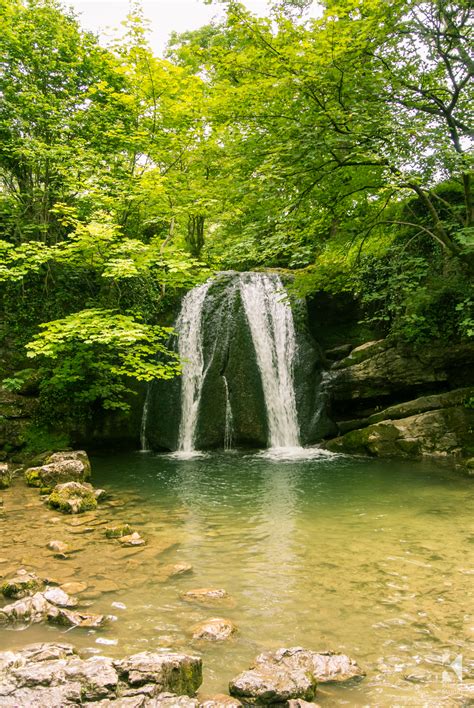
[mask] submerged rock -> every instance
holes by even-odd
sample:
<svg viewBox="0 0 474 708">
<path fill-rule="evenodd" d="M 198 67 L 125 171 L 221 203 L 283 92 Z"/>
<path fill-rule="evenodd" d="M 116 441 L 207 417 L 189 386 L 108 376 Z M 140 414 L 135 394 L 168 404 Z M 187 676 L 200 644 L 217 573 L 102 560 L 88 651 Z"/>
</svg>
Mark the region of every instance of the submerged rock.
<svg viewBox="0 0 474 708">
<path fill-rule="evenodd" d="M 141 546 L 145 545 L 145 541 L 137 532 L 133 532 L 132 534 L 120 537 L 118 540 L 122 546 L 127 547 Z"/>
<path fill-rule="evenodd" d="M 92 485 L 86 483 L 82 484 L 78 482 L 68 482 L 64 484 L 58 484 L 48 498 L 48 503 L 52 508 L 57 509 L 65 513 L 73 513 L 71 514 L 83 513 L 97 508 L 97 503 Z"/>
<path fill-rule="evenodd" d="M 3 582 L 0 588 L 0 590 L 5 597 L 19 599 L 31 595 L 44 587 L 45 583 L 35 573 L 29 572 L 24 569 L 20 569 L 15 576 Z"/>
<path fill-rule="evenodd" d="M 193 573 L 193 567 L 191 564 L 183 563 L 177 563 L 179 564 L 174 564 L 163 566 L 158 569 L 158 576 L 161 581 L 168 580 L 175 577 L 179 577 L 184 575 L 188 575 Z"/>
<path fill-rule="evenodd" d="M 317 683 L 342 682 L 363 678 L 365 675 L 356 662 L 345 655 L 328 652 L 317 653 L 298 647 L 260 654 L 257 658 L 253 666 L 231 681 L 229 688 L 232 695 L 243 698 L 245 703 L 267 705 L 299 699 L 310 701 L 315 697 Z"/>
<path fill-rule="evenodd" d="M 177 696 L 176 694 L 168 693 L 160 693 L 154 698 L 146 702 L 147 708 L 199 708 L 199 700 L 185 696 Z"/>
<path fill-rule="evenodd" d="M 54 552 L 55 557 L 63 559 L 67 557 L 67 554 L 69 550 L 68 544 L 58 540 L 53 540 L 48 543 L 48 549 Z"/>
<path fill-rule="evenodd" d="M 199 588 L 187 591 L 180 596 L 183 601 L 205 606 L 214 605 L 224 605 L 227 607 L 233 607 L 235 603 L 233 599 L 226 591 L 227 590 L 221 588 L 217 589 L 211 588 Z"/>
<path fill-rule="evenodd" d="M 75 595 L 85 591 L 88 587 L 88 583 L 77 581 L 72 581 L 64 583 L 60 586 L 62 590 L 66 593 L 70 595 Z"/>
<path fill-rule="evenodd" d="M 132 527 L 128 524 L 122 524 L 114 526 L 105 528 L 105 536 L 108 538 L 120 538 L 131 535 L 133 531 Z"/>
<path fill-rule="evenodd" d="M 192 630 L 193 639 L 212 641 L 222 641 L 232 636 L 237 630 L 237 628 L 232 621 L 224 618 L 211 618 L 194 626 Z"/>
<path fill-rule="evenodd" d="M 200 708 L 220 708 L 223 706 L 227 706 L 227 708 L 241 708 L 243 705 L 239 700 L 234 697 L 229 696 L 225 694 L 218 694 L 207 699 L 200 703 Z"/>
</svg>

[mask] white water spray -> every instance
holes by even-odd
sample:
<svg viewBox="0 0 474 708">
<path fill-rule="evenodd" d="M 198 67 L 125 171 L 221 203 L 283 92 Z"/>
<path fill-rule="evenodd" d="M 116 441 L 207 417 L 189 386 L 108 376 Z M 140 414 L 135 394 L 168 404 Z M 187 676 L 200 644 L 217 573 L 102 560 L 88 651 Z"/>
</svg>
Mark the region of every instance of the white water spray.
<svg viewBox="0 0 474 708">
<path fill-rule="evenodd" d="M 274 448 L 300 448 L 299 431 L 293 377 L 293 367 L 296 354 L 296 340 L 291 308 L 285 299 L 283 286 L 279 276 L 253 273 L 241 275 L 240 291 L 251 333 L 262 380 L 269 430 L 269 447 Z"/>
<path fill-rule="evenodd" d="M 224 375 L 223 378 L 226 395 L 225 424 L 224 439 L 224 449 L 228 451 L 232 449 L 233 439 L 233 417 L 230 399 L 229 390 L 227 379 Z"/>
<path fill-rule="evenodd" d="M 148 385 L 143 410 L 141 424 L 140 434 L 141 452 L 145 453 L 150 451 L 148 444 L 148 440 L 146 435 L 148 419 L 148 415 L 151 393 L 151 387 L 152 386 Z"/>
<path fill-rule="evenodd" d="M 178 439 L 178 453 L 194 453 L 194 446 L 204 375 L 204 362 L 202 336 L 202 313 L 204 303 L 211 281 L 208 282 L 189 291 L 184 298 L 179 316 L 175 326 L 179 334 L 178 343 L 178 350 L 182 365 L 181 416 Z"/>
</svg>

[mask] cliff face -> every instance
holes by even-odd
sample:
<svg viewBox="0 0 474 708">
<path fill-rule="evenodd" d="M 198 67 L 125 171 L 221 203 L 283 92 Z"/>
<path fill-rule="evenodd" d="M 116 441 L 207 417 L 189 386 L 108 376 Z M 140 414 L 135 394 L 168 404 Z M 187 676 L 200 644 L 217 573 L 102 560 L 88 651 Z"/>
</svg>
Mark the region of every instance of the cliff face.
<svg viewBox="0 0 474 708">
<path fill-rule="evenodd" d="M 474 344 L 463 344 L 451 346 L 432 346 L 423 351 L 398 346 L 385 340 L 377 340 L 356 347 L 331 365 L 330 414 L 337 426 L 340 435 L 326 443 L 329 450 L 380 456 L 420 457 L 429 456 L 467 458 L 474 454 Z M 338 352 L 327 352 L 336 357 Z M 347 348 L 339 352 L 346 354 Z"/>
</svg>

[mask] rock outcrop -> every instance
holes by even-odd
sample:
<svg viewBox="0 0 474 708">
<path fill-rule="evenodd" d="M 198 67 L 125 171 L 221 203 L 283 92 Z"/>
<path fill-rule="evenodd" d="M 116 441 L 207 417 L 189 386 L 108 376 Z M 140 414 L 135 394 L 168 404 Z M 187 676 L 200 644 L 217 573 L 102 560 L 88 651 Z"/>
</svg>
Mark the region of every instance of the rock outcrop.
<svg viewBox="0 0 474 708">
<path fill-rule="evenodd" d="M 422 352 L 395 346 L 383 339 L 354 348 L 350 354 L 332 365 L 330 386 L 331 412 L 336 421 L 340 436 L 325 443 L 328 449 L 352 454 L 365 454 L 383 457 L 393 456 L 411 458 L 426 456 L 464 458 L 469 457 L 474 449 L 474 410 L 471 405 L 474 398 L 474 345 L 459 345 L 451 347 L 434 347 Z"/>
<path fill-rule="evenodd" d="M 365 675 L 355 661 L 345 655 L 329 652 L 318 653 L 297 647 L 266 652 L 258 656 L 250 669 L 242 673 L 230 682 L 229 688 L 231 695 L 238 697 L 246 704 L 268 705 L 286 703 L 292 700 L 312 701 L 316 693 L 318 683 L 340 683 L 350 681 L 361 680 Z"/>
<path fill-rule="evenodd" d="M 202 666 L 200 658 L 183 654 L 155 654 L 148 652 L 132 656 L 120 661 L 100 656 L 82 659 L 69 644 L 51 643 L 30 645 L 21 651 L 0 653 L 0 706 L 7 708 L 47 708 L 72 705 L 104 707 L 110 705 L 137 707 L 144 705 L 151 706 L 182 706 L 186 708 L 198 708 L 198 701 L 190 697 L 196 692 L 202 682 Z"/>
</svg>

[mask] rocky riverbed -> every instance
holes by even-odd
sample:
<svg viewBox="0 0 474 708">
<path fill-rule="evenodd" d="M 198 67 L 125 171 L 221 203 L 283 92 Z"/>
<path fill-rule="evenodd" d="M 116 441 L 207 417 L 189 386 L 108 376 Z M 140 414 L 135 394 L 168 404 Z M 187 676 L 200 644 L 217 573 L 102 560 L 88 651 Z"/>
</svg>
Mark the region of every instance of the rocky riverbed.
<svg viewBox="0 0 474 708">
<path fill-rule="evenodd" d="M 379 521 L 373 529 L 353 488 L 356 515 L 349 515 L 353 541 L 340 537 L 341 521 L 331 526 L 336 509 L 341 520 L 346 505 L 337 488 L 331 490 L 335 505 L 324 523 L 325 533 L 315 525 L 325 508 L 306 517 L 305 506 L 318 487 L 314 476 L 327 468 L 332 480 L 340 467 L 334 462 L 289 465 L 227 455 L 227 472 L 221 474 L 213 457 L 187 462 L 136 455 L 125 459 L 110 458 L 110 473 L 89 476 L 86 464 L 80 471 L 77 454 L 66 459 L 36 464 L 34 472 L 8 466 L 9 486 L 2 491 L 0 575 L 0 631 L 6 668 L 1 678 L 6 705 L 31 705 L 31 691 L 41 691 L 46 705 L 67 689 L 69 672 L 61 662 L 46 675 L 34 666 L 37 649 L 30 649 L 30 644 L 69 645 L 66 655 L 50 661 L 73 663 L 71 683 L 77 683 L 76 666 L 88 677 L 99 660 L 119 674 L 106 696 L 80 700 L 128 705 L 246 705 L 365 704 L 390 696 L 410 706 L 406 698 L 421 687 L 425 695 L 443 695 L 438 673 L 435 646 L 451 647 L 449 623 L 455 621 L 456 597 L 465 597 L 471 570 L 461 558 L 461 546 L 451 544 L 449 552 L 451 586 L 434 592 L 433 581 L 448 570 L 437 543 L 437 525 L 446 523 L 445 505 L 466 508 L 459 495 L 450 500 L 455 488 L 446 488 L 443 507 L 428 514 L 433 535 L 426 548 L 410 537 L 408 524 L 427 515 L 426 505 L 395 523 L 400 537 L 407 536 L 405 550 L 394 551 L 392 534 L 384 541 L 384 530 L 392 521 Z M 129 657 L 144 655 L 199 657 L 203 664 L 203 685 L 182 695 L 170 686 L 158 683 L 146 693 L 124 694 L 136 688 L 124 682 L 117 667 Z M 312 480 L 302 498 L 296 490 L 308 465 Z M 66 488 L 69 502 L 55 508 L 50 499 Z M 251 480 L 262 466 L 263 486 L 254 494 Z M 354 665 L 357 670 L 341 683 L 334 677 L 334 662 L 340 666 L 339 679 Z M 365 530 L 371 530 L 371 554 L 363 552 Z M 84 510 L 78 490 L 83 487 L 92 507 Z M 464 659 L 466 679 L 460 695 L 467 693 L 469 665 Z M 464 643 L 464 627 L 456 629 L 456 641 Z M 8 667 L 24 667 L 25 671 L 14 675 Z M 77 685 L 71 689 L 71 702 L 77 701 Z M 74 478 L 68 482 L 65 468 L 69 465 Z M 415 617 L 417 609 L 431 618 Z M 304 515 L 296 527 L 296 513 Z M 243 469 L 248 480 L 238 479 Z M 462 528 L 452 537 L 461 539 Z M 390 491 L 391 505 L 398 506 Z"/>
</svg>

